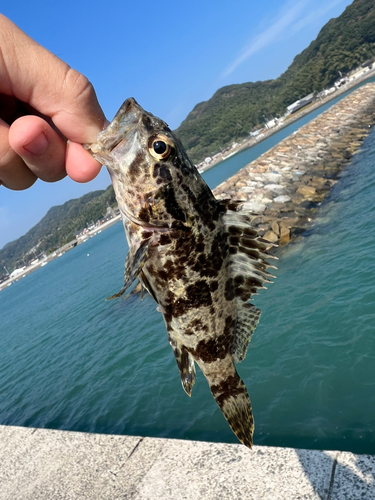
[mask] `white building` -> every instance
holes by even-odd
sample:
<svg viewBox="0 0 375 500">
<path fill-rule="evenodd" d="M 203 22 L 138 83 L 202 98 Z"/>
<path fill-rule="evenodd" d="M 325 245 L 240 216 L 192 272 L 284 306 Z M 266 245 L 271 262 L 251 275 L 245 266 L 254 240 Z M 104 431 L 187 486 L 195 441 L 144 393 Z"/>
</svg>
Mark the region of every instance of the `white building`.
<svg viewBox="0 0 375 500">
<path fill-rule="evenodd" d="M 26 267 L 26 266 L 21 267 L 23 268 L 18 268 L 13 271 L 10 275 L 9 277 L 12 279 L 22 274 L 24 271 Z"/>
<path fill-rule="evenodd" d="M 312 93 L 308 95 L 299 100 L 296 101 L 287 107 L 288 112 L 291 113 L 292 113 L 305 106 L 313 101 L 314 95 L 313 93 Z"/>
</svg>

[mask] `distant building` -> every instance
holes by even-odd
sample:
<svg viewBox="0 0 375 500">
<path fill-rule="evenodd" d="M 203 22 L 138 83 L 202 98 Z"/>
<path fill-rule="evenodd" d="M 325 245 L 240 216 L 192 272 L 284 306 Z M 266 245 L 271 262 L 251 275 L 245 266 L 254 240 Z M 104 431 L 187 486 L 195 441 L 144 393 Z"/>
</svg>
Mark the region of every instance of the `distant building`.
<svg viewBox="0 0 375 500">
<path fill-rule="evenodd" d="M 10 276 L 11 279 L 16 277 L 23 273 L 26 267 L 27 266 L 22 266 L 24 267 L 16 269 L 10 274 L 9 278 Z"/>
<path fill-rule="evenodd" d="M 347 77 L 343 77 L 339 79 L 334 82 L 334 86 L 337 88 L 338 88 L 342 85 L 346 84 L 349 80 L 349 78 Z"/>
<path fill-rule="evenodd" d="M 276 118 L 269 120 L 265 125 L 266 128 L 269 129 L 275 126 L 277 122 L 276 119 Z"/>
<path fill-rule="evenodd" d="M 291 114 L 295 113 L 297 111 L 307 105 L 314 101 L 314 94 L 312 93 L 303 98 L 297 101 L 296 101 L 287 107 L 288 112 Z"/>
<path fill-rule="evenodd" d="M 369 67 L 371 69 L 372 66 L 374 62 L 374 59 L 369 59 L 371 60 L 368 60 L 361 64 L 361 67 L 364 68 Z"/>
</svg>

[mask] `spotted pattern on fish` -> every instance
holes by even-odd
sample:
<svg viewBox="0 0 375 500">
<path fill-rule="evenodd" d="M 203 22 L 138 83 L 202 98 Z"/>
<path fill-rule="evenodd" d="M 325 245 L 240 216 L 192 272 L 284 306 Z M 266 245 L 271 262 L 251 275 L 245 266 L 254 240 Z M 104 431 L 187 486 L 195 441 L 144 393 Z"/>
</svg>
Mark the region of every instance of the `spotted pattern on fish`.
<svg viewBox="0 0 375 500">
<path fill-rule="evenodd" d="M 123 288 L 113 298 L 122 295 L 137 277 L 157 303 L 165 321 L 169 342 L 173 350 L 185 392 L 190 396 L 195 382 L 195 362 L 200 367 L 208 382 L 213 396 L 231 428 L 241 442 L 251 448 L 254 425 L 250 400 L 244 383 L 236 372 L 235 363 L 244 360 L 251 335 L 259 321 L 260 311 L 248 300 L 273 277 L 268 273 L 267 250 L 269 243 L 262 240 L 251 225 L 251 215 L 245 211 L 242 203 L 228 200 L 218 201 L 189 160 L 181 144 L 163 121 L 146 112 L 132 99 L 127 99 L 109 126 L 98 135 L 97 143 L 85 146 L 96 159 L 107 166 L 111 176 L 129 245 L 129 252 L 125 264 L 125 282 Z"/>
</svg>

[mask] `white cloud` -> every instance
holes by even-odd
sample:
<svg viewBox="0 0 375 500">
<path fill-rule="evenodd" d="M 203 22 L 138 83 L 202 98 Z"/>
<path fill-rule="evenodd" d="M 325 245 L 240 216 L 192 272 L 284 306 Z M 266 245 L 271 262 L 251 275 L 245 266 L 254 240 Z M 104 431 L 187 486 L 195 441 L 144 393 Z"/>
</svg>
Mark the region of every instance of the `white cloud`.
<svg viewBox="0 0 375 500">
<path fill-rule="evenodd" d="M 334 0 L 331 2 L 326 4 L 322 7 L 318 9 L 315 9 L 306 16 L 298 21 L 292 26 L 291 35 L 301 30 L 306 26 L 316 23 L 322 17 L 334 7 L 342 2 L 342 0 Z"/>
<path fill-rule="evenodd" d="M 225 70 L 221 76 L 225 77 L 229 75 L 240 65 L 250 57 L 257 52 L 281 39 L 288 38 L 304 28 L 305 26 L 313 24 L 334 7 L 344 0 L 334 0 L 325 4 L 322 8 L 317 8 L 315 1 L 312 5 L 312 11 L 303 16 L 307 6 L 313 2 L 310 0 L 300 0 L 296 2 L 288 1 L 284 6 L 277 17 L 272 20 L 270 26 L 262 32 L 250 40 L 243 48 L 240 53 Z"/>
</svg>

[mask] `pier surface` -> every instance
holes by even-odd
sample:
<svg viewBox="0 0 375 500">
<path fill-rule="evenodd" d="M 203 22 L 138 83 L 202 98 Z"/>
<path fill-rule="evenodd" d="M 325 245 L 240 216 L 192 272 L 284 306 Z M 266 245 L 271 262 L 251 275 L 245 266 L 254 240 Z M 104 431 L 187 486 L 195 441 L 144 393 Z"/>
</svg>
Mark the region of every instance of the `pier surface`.
<svg viewBox="0 0 375 500">
<path fill-rule="evenodd" d="M 241 444 L 226 444 L 130 436 L 119 436 L 6 426 L 0 426 L 0 500 L 118 500 L 122 499 L 143 500 L 216 500 L 220 499 L 267 500 L 375 500 L 375 457 L 335 451 L 322 451 L 256 446 L 251 451 Z"/>
<path fill-rule="evenodd" d="M 270 242 L 283 245 L 302 233 L 309 225 L 317 208 L 337 181 L 338 174 L 359 150 L 364 140 L 375 123 L 375 83 L 368 83 L 353 92 L 292 134 L 245 167 L 214 190 L 214 195 L 219 199 L 245 200 L 245 208 L 253 214 L 253 226 L 257 227 L 261 236 Z"/>
</svg>

